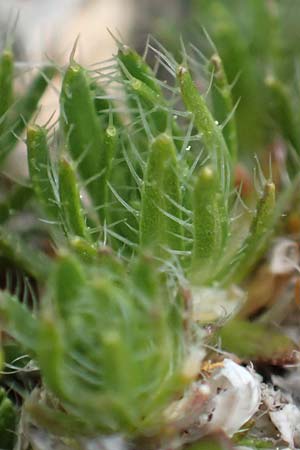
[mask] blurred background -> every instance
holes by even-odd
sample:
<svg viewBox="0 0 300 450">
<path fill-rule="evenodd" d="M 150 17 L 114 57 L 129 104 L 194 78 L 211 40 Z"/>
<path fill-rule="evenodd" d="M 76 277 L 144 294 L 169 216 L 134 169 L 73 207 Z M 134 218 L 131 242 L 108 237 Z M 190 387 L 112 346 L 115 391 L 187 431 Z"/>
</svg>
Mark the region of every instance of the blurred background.
<svg viewBox="0 0 300 450">
<path fill-rule="evenodd" d="M 2 43 L 7 31 L 15 30 L 16 39 L 15 44 L 15 49 L 20 57 L 33 61 L 39 61 L 45 54 L 62 60 L 66 58 L 76 38 L 80 33 L 79 52 L 79 57 L 83 63 L 94 62 L 100 58 L 110 56 L 115 44 L 107 32 L 107 27 L 115 34 L 118 30 L 124 39 L 134 40 L 138 47 L 144 44 L 148 32 L 169 35 L 175 28 L 178 34 L 193 8 L 191 0 L 83 0 L 0 0 L 0 30 Z"/>
<path fill-rule="evenodd" d="M 31 61 L 39 61 L 47 55 L 63 62 L 68 56 L 76 38 L 80 33 L 80 38 L 78 50 L 78 56 L 83 64 L 111 56 L 113 48 L 113 41 L 106 29 L 119 30 L 127 37 L 135 19 L 133 0 L 29 0 L 0 0 L 1 29 L 3 34 L 8 30 L 15 29 L 15 48 L 19 57 Z"/>
<path fill-rule="evenodd" d="M 270 113 L 270 102 L 268 84 L 270 79 L 279 80 L 289 92 L 295 128 L 300 124 L 300 116 L 298 104 L 300 104 L 300 72 L 299 67 L 300 43 L 300 0 L 87 0 L 0 0 L 0 27 L 2 47 L 10 36 L 14 35 L 14 48 L 18 61 L 36 64 L 50 58 L 62 65 L 67 61 L 77 36 L 81 35 L 77 47 L 76 59 L 83 64 L 92 64 L 110 57 L 117 50 L 114 41 L 107 29 L 139 51 L 143 51 L 149 32 L 180 60 L 181 56 L 180 35 L 188 47 L 191 41 L 209 59 L 214 51 L 209 40 L 203 31 L 203 27 L 207 30 L 223 61 L 228 78 L 231 84 L 234 102 L 239 102 L 236 114 L 240 151 L 246 156 L 269 146 L 278 146 L 278 138 L 289 132 L 288 141 L 297 149 L 300 145 L 300 137 L 291 134 L 291 130 L 281 130 L 274 123 L 275 104 Z"/>
</svg>

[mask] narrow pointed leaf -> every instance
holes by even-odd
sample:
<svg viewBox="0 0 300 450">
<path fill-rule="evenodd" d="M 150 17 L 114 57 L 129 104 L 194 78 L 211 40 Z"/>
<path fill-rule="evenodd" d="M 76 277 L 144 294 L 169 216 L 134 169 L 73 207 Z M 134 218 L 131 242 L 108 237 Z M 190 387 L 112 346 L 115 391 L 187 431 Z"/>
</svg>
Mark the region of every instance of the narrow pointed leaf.
<svg viewBox="0 0 300 450">
<path fill-rule="evenodd" d="M 44 379 L 46 384 L 51 391 L 61 399 L 68 400 L 69 398 L 66 392 L 66 385 L 70 385 L 70 381 L 65 380 L 63 372 L 64 363 L 63 360 L 63 350 L 64 352 L 62 337 L 58 329 L 59 324 L 55 322 L 50 312 L 46 311 L 40 320 L 40 329 L 38 334 L 38 338 L 36 346 L 37 359 Z M 49 344 L 51 341 L 51 350 L 49 353 Z"/>
<path fill-rule="evenodd" d="M 215 116 L 221 126 L 228 118 L 228 116 L 232 115 L 234 108 L 230 84 L 229 86 L 222 60 L 218 54 L 214 54 L 210 61 L 214 71 L 214 84 L 212 88 L 212 97 Z M 223 129 L 223 135 L 225 140 L 231 157 L 232 163 L 234 165 L 237 159 L 237 152 L 238 148 L 236 122 L 234 114 Z"/>
<path fill-rule="evenodd" d="M 223 225 L 218 196 L 218 185 L 215 174 L 211 168 L 207 166 L 200 171 L 195 183 L 193 195 L 193 221 L 194 233 L 192 259 L 193 270 L 201 278 L 200 274 L 205 277 L 210 273 L 213 264 L 219 256 L 223 245 L 222 239 L 223 235 L 222 230 Z"/>
<path fill-rule="evenodd" d="M 222 343 L 222 349 L 236 355 L 245 360 L 259 361 L 276 365 L 277 364 L 291 363 L 295 358 L 295 352 L 297 347 L 292 340 L 273 327 L 269 325 L 247 321 L 239 319 L 235 319 L 224 325 L 218 333 Z"/>
<path fill-rule="evenodd" d="M 77 64 L 72 63 L 67 70 L 64 77 L 60 99 L 62 124 L 63 129 L 67 146 L 73 159 L 78 165 L 78 170 L 82 178 L 83 182 L 87 184 L 87 189 L 95 206 L 99 207 L 105 203 L 105 196 L 101 186 L 100 177 L 105 173 L 106 167 L 105 165 L 106 159 L 102 149 L 103 143 L 103 131 L 95 108 L 94 101 L 90 88 L 90 81 L 84 69 Z"/>
<path fill-rule="evenodd" d="M 238 138 L 241 148 L 246 149 L 250 152 L 260 147 L 265 132 L 264 127 L 264 116 L 266 109 L 264 96 L 262 95 L 260 83 L 258 83 L 258 78 L 256 61 L 251 53 L 253 42 L 258 34 L 256 29 L 251 44 L 247 40 L 245 29 L 246 26 L 245 21 L 241 27 L 233 8 L 226 2 L 212 0 L 208 2 L 205 0 L 198 0 L 199 7 L 201 11 L 207 9 L 207 22 L 206 27 L 215 44 L 222 59 L 229 83 L 234 85 L 232 89 L 233 93 L 234 102 L 240 99 L 237 117 L 237 122 Z M 251 8 L 254 2 L 250 1 L 244 9 Z M 260 55 L 267 45 L 259 49 Z M 246 10 L 243 15 L 247 17 Z"/>
<path fill-rule="evenodd" d="M 300 154 L 300 136 L 298 123 L 295 118 L 296 116 L 292 103 L 292 99 L 288 88 L 279 80 L 272 77 L 268 77 L 265 82 L 266 87 L 269 100 L 269 110 L 271 117 L 275 122 L 276 125 L 279 129 L 284 139 L 291 144 L 298 154 Z M 288 167 L 293 175 L 295 172 L 295 164 L 292 159 Z"/>
<path fill-rule="evenodd" d="M 216 434 L 216 436 L 211 436 L 205 437 L 201 439 L 196 443 L 192 444 L 186 446 L 186 450 L 234 450 L 233 442 L 232 444 L 228 437 L 227 439 L 225 434 L 220 433 L 220 435 Z"/>
<path fill-rule="evenodd" d="M 55 268 L 52 281 L 53 293 L 54 298 L 59 315 L 64 318 L 68 318 L 68 315 L 72 312 L 72 308 L 81 292 L 85 280 L 82 268 L 76 259 L 67 254 L 59 257 L 58 263 Z"/>
<path fill-rule="evenodd" d="M 171 128 L 173 136 L 181 136 L 182 132 L 176 121 L 168 110 L 168 105 L 161 88 L 154 73 L 151 68 L 140 55 L 129 47 L 124 45 L 120 47 L 118 54 L 118 59 L 120 66 L 121 73 L 126 81 L 127 91 L 129 95 L 129 104 L 133 103 L 130 94 L 132 94 L 138 98 L 147 112 L 151 111 L 149 118 L 149 124 L 153 133 L 157 135 L 166 131 L 168 127 Z M 137 114 L 135 120 L 140 116 Z M 135 103 L 133 104 L 137 107 Z"/>
<path fill-rule="evenodd" d="M 166 247 L 175 250 L 182 250 L 182 241 L 180 237 L 183 233 L 181 221 L 181 211 L 177 205 L 181 205 L 181 197 L 176 156 L 174 144 L 169 136 L 165 134 L 160 134 L 153 142 L 151 146 L 145 176 L 145 180 L 142 195 L 141 215 L 140 224 L 140 239 L 142 246 L 146 246 L 156 248 Z"/>
<path fill-rule="evenodd" d="M 79 187 L 76 179 L 76 175 L 71 164 L 66 159 L 62 159 L 59 164 L 59 191 L 62 220 L 68 234 L 78 236 L 84 238 L 89 239 L 89 231 L 85 219 L 81 203 Z"/>
<path fill-rule="evenodd" d="M 165 101 L 162 95 L 152 89 L 145 83 L 138 79 L 132 78 L 128 85 L 128 89 L 129 93 L 132 93 L 139 98 L 146 111 L 152 111 L 149 117 L 150 126 L 152 122 L 151 128 L 156 135 L 165 132 L 167 128 L 169 115 Z"/>
<path fill-rule="evenodd" d="M 9 111 L 6 124 L 6 129 L 0 138 L 0 162 L 3 161 L 8 154 L 14 147 L 17 143 L 19 138 L 27 126 L 34 113 L 37 111 L 38 104 L 48 85 L 50 79 L 52 79 L 56 72 L 55 67 L 49 66 L 42 69 L 34 79 L 24 95 L 13 104 Z"/>
<path fill-rule="evenodd" d="M 113 159 L 116 153 L 118 136 L 117 138 L 117 129 L 113 125 L 109 125 L 105 131 L 102 150 L 102 154 L 103 160 L 102 164 L 105 171 L 99 181 L 99 190 L 102 200 L 103 210 L 99 213 L 101 218 L 103 222 L 109 223 L 111 219 L 108 205 L 110 198 L 109 186 L 108 185 L 110 178 L 112 166 Z"/>
<path fill-rule="evenodd" d="M 0 296 L 0 306 L 1 324 L 4 330 L 19 342 L 25 349 L 33 354 L 35 353 L 35 347 L 38 336 L 38 324 L 36 319 L 26 306 L 19 301 L 16 297 L 6 292 L 2 292 Z"/>
<path fill-rule="evenodd" d="M 39 250 L 27 244 L 17 235 L 9 231 L 4 228 L 0 227 L 0 255 L 20 268 L 37 280 L 44 281 L 47 277 L 51 266 L 51 262 L 49 258 Z"/>
<path fill-rule="evenodd" d="M 43 209 L 49 216 L 51 218 L 58 219 L 60 212 L 56 194 L 53 186 L 54 180 L 51 182 L 52 172 L 51 174 L 52 168 L 47 140 L 47 133 L 44 128 L 37 126 L 30 126 L 27 131 L 27 152 L 29 172 L 35 194 L 40 202 Z"/>
<path fill-rule="evenodd" d="M 27 400 L 25 404 L 25 409 L 30 415 L 40 426 L 46 430 L 45 432 L 48 436 L 50 430 L 53 435 L 74 438 L 76 439 L 80 429 L 80 436 L 89 435 L 91 431 L 89 425 L 85 423 L 75 416 L 53 408 L 50 408 L 41 402 L 40 403 L 33 393 Z M 51 437 L 51 444 L 53 444 L 53 440 Z"/>
<path fill-rule="evenodd" d="M 17 423 L 17 413 L 15 408 L 11 400 L 7 396 L 3 388 L 1 386 L 0 391 L 0 424 L 1 448 L 11 450 L 14 448 L 14 444 L 16 440 L 16 430 L 15 430 Z"/>
<path fill-rule="evenodd" d="M 264 189 L 264 192 L 258 203 L 256 211 L 250 226 L 248 234 L 237 253 L 234 256 L 229 266 L 223 272 L 226 282 L 233 282 L 238 283 L 242 281 L 262 254 L 270 237 L 274 231 L 275 209 L 275 185 L 271 182 L 267 182 Z"/>
<path fill-rule="evenodd" d="M 141 81 L 147 85 L 152 91 L 160 95 L 161 93 L 161 89 L 151 68 L 138 53 L 126 45 L 122 45 L 119 49 L 118 54 L 118 58 L 124 65 L 127 70 L 131 75 L 133 77 Z"/>
<path fill-rule="evenodd" d="M 122 120 L 119 114 L 115 111 L 116 107 L 115 103 L 114 103 L 113 99 L 109 98 L 108 94 L 102 86 L 95 82 L 91 82 L 90 88 L 92 95 L 97 115 L 101 120 L 102 126 L 106 129 L 110 124 L 110 118 L 112 117 L 112 121 L 117 128 L 123 125 Z"/>
<path fill-rule="evenodd" d="M 13 53 L 9 50 L 5 50 L 0 57 L 0 136 L 5 129 L 5 125 L 6 119 L 4 116 L 13 102 L 13 82 L 14 62 Z"/>
<path fill-rule="evenodd" d="M 96 246 L 91 245 L 87 240 L 77 236 L 75 237 L 69 237 L 69 244 L 70 246 L 81 259 L 83 262 L 90 263 L 96 260 L 99 255 Z"/>
<path fill-rule="evenodd" d="M 220 127 L 215 121 L 210 112 L 205 102 L 204 98 L 200 95 L 188 69 L 183 66 L 179 66 L 177 70 L 177 76 L 180 86 L 182 99 L 188 111 L 192 113 L 195 125 L 203 140 L 206 149 L 211 160 L 211 164 L 216 172 L 220 184 L 220 188 L 224 193 L 225 199 L 228 199 L 231 181 L 231 164 L 229 152 Z"/>
<path fill-rule="evenodd" d="M 32 188 L 28 186 L 22 185 L 16 185 L 6 196 L 5 200 L 0 203 L 0 223 L 3 224 L 7 220 L 14 214 L 19 211 L 23 209 L 31 198 L 32 198 L 33 192 Z"/>
</svg>

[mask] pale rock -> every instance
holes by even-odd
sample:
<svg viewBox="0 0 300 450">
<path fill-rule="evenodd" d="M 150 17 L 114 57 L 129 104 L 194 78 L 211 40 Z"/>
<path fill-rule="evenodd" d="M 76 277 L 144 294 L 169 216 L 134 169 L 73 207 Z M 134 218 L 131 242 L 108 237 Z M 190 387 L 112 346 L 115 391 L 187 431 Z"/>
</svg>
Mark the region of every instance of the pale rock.
<svg viewBox="0 0 300 450">
<path fill-rule="evenodd" d="M 210 399 L 205 406 L 205 409 L 198 420 L 200 425 L 206 433 L 212 433 L 219 430 L 223 430 L 230 438 L 245 423 L 255 414 L 259 407 L 261 400 L 260 381 L 257 375 L 251 370 L 241 366 L 229 359 L 223 361 L 223 367 L 215 371 L 209 380 L 208 384 L 211 391 Z"/>
<path fill-rule="evenodd" d="M 292 404 L 285 404 L 279 409 L 274 411 L 270 411 L 269 415 L 273 423 L 280 433 L 283 441 L 288 443 L 291 448 L 293 449 L 300 446 L 300 411 L 296 405 Z"/>
</svg>

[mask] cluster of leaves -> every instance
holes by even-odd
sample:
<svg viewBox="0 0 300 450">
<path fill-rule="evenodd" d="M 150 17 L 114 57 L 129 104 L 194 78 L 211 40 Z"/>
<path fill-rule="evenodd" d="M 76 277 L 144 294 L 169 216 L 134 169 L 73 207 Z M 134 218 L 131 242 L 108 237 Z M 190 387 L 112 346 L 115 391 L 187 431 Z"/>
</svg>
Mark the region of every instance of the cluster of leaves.
<svg viewBox="0 0 300 450">
<path fill-rule="evenodd" d="M 143 249 L 162 261 L 168 261 L 180 266 L 185 276 L 193 278 L 204 284 L 218 283 L 223 284 L 241 280 L 248 272 L 263 248 L 278 213 L 275 209 L 275 187 L 271 181 L 263 180 L 262 193 L 248 233 L 240 241 L 232 236 L 232 228 L 234 203 L 231 199 L 233 180 L 232 172 L 236 161 L 235 145 L 224 138 L 221 126 L 213 118 L 203 98 L 198 91 L 186 62 L 180 66 L 169 54 L 166 58 L 177 85 L 168 87 L 172 92 L 172 98 L 166 98 L 161 83 L 150 68 L 136 52 L 120 44 L 116 69 L 120 74 L 108 75 L 125 90 L 128 98 L 128 114 L 132 123 L 124 125 L 125 118 L 119 112 L 122 106 L 116 106 L 85 70 L 73 61 L 67 69 L 63 81 L 61 95 L 60 136 L 58 140 L 56 135 L 47 137 L 47 130 L 37 126 L 29 127 L 27 137 L 29 170 L 34 191 L 42 206 L 47 219 L 57 223 L 57 232 L 74 248 L 91 254 L 102 244 L 108 245 L 124 257 L 131 257 Z M 54 142 L 55 156 L 49 151 L 49 141 Z M 105 68 L 100 68 L 100 77 L 105 78 Z M 224 96 L 228 95 L 228 86 L 224 86 Z M 171 105 L 177 103 L 177 110 Z M 83 198 L 83 191 L 89 199 Z M 226 265 L 226 273 L 221 269 Z"/>
<path fill-rule="evenodd" d="M 287 180 L 276 204 L 274 183 L 259 171 L 260 182 L 254 212 L 240 214 L 243 205 L 233 183 L 239 148 L 231 88 L 222 61 L 214 46 L 212 56 L 204 60 L 195 46 L 190 53 L 182 46 L 179 62 L 153 38 L 147 44 L 157 62 L 155 70 L 134 50 L 117 41 L 118 53 L 115 57 L 88 70 L 76 63 L 72 54 L 68 67 L 63 69 L 44 68 L 19 100 L 13 97 L 13 65 L 11 52 L 4 51 L 0 65 L 0 154 L 3 160 L 13 148 L 32 115 L 47 84 L 55 72 L 62 74 L 59 119 L 51 126 L 28 125 L 26 138 L 29 174 L 29 186 L 14 186 L 1 204 L 1 230 L 0 249 L 2 257 L 21 268 L 38 283 L 41 294 L 32 307 L 8 291 L 1 293 L 0 308 L 2 328 L 25 350 L 41 372 L 43 388 L 29 394 L 24 406 L 32 421 L 53 434 L 68 438 L 70 448 L 79 448 L 84 437 L 94 437 L 102 433 L 121 433 L 131 438 L 159 435 L 168 426 L 164 421 L 164 411 L 172 399 L 181 394 L 196 373 L 187 371 L 185 363 L 194 350 L 201 348 L 202 328 L 191 320 L 185 293 L 195 286 L 222 289 L 244 280 L 263 253 L 278 221 L 297 184 L 294 167 L 287 167 Z M 30 200 L 29 205 L 51 243 L 53 258 L 11 230 L 11 218 L 21 214 L 25 201 Z M 224 340 L 240 333 L 240 327 L 235 324 L 223 332 Z M 160 70 L 170 79 L 168 83 L 161 81 Z M 278 103 L 277 116 L 279 120 L 284 107 Z M 256 323 L 255 333 L 264 337 L 263 331 Z M 253 329 L 247 323 L 245 340 Z M 24 290 L 23 299 L 28 300 L 28 290 Z M 200 77 L 202 85 L 200 90 L 197 82 Z"/>
<path fill-rule="evenodd" d="M 239 102 L 236 118 L 240 152 L 245 159 L 254 152 L 260 153 L 278 137 L 284 138 L 299 153 L 299 136 L 297 132 L 299 125 L 299 71 L 297 65 L 299 50 L 297 42 L 299 32 L 297 20 L 300 12 L 298 3 L 293 0 L 284 1 L 276 0 L 264 1 L 252 0 L 244 4 L 236 0 L 219 1 L 190 0 L 184 3 L 185 14 L 181 25 L 184 36 L 193 42 L 198 42 L 205 55 L 210 53 L 209 44 L 206 38 L 203 39 L 199 30 L 204 26 L 217 48 L 222 60 L 230 84 L 234 103 Z M 170 23 L 168 28 L 165 23 L 161 35 L 174 51 L 178 48 L 174 30 L 178 25 Z M 221 123 L 225 118 L 224 111 L 219 102 L 214 109 L 214 115 Z M 214 77 L 218 78 L 217 70 Z"/>
</svg>

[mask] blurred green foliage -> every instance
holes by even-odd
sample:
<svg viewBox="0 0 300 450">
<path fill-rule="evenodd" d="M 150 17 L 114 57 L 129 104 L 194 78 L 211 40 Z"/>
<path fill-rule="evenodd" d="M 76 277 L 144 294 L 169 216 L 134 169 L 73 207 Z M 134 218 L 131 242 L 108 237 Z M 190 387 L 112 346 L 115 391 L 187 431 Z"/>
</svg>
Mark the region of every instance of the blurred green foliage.
<svg viewBox="0 0 300 450">
<path fill-rule="evenodd" d="M 243 153 L 245 160 L 255 152 L 260 152 L 280 134 L 299 151 L 299 143 L 291 139 L 291 135 L 286 135 L 283 125 L 274 106 L 274 93 L 270 92 L 268 79 L 275 79 L 287 92 L 292 113 L 292 120 L 284 118 L 298 136 L 299 120 L 299 73 L 298 62 L 300 50 L 298 44 L 299 32 L 298 21 L 300 6 L 296 0 L 251 0 L 244 2 L 237 0 L 191 0 L 177 3 L 177 8 L 181 10 L 182 21 L 180 27 L 185 40 L 194 43 L 208 59 L 213 50 L 204 33 L 203 28 L 207 31 L 217 49 L 224 65 L 229 84 L 232 84 L 233 103 L 239 102 L 236 113 L 239 143 L 239 151 Z M 177 35 L 179 16 L 176 23 L 166 22 L 163 17 L 153 21 L 151 32 L 168 43 L 174 52 L 178 52 L 178 39 Z"/>
</svg>

